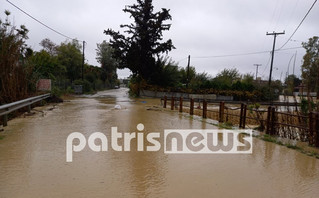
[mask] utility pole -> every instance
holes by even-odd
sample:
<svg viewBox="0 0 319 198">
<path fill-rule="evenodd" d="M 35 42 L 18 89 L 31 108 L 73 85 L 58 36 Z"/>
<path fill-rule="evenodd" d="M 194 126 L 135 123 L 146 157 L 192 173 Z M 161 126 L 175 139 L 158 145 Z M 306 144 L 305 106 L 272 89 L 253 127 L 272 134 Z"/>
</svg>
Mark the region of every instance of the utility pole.
<svg viewBox="0 0 319 198">
<path fill-rule="evenodd" d="M 269 90 L 270 88 L 272 73 L 273 65 L 274 57 L 275 47 L 276 39 L 277 35 L 285 34 L 285 31 L 284 31 L 282 32 L 276 33 L 278 32 L 268 33 L 267 31 L 266 35 L 272 35 L 274 36 L 273 47 L 272 52 L 271 65 L 270 69 L 269 82 Z"/>
<path fill-rule="evenodd" d="M 85 52 L 84 54 L 85 48 L 85 41 L 83 41 L 83 54 L 82 67 L 82 82 L 84 79 L 84 68 L 85 56 Z"/>
<path fill-rule="evenodd" d="M 187 79 L 186 88 L 188 88 L 190 78 L 189 80 L 189 71 L 190 67 L 189 69 L 190 65 L 190 54 L 188 57 L 187 73 Z"/>
<path fill-rule="evenodd" d="M 254 64 L 255 67 L 256 65 L 256 83 L 257 81 L 258 71 L 258 67 L 259 67 L 263 64 Z"/>
</svg>

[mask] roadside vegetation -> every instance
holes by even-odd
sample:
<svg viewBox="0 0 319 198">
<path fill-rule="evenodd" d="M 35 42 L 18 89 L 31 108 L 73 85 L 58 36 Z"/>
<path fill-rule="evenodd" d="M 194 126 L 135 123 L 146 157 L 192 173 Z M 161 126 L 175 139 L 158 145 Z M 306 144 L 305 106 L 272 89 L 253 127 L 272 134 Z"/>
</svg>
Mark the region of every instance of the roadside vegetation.
<svg viewBox="0 0 319 198">
<path fill-rule="evenodd" d="M 56 44 L 46 37 L 40 43 L 41 51 L 34 51 L 31 47 L 26 44 L 29 30 L 23 25 L 17 27 L 10 21 L 10 11 L 5 11 L 6 19 L 0 19 L 0 105 L 23 99 L 38 94 L 36 88 L 36 84 L 39 79 L 51 79 L 52 85 L 52 94 L 59 96 L 66 93 L 73 93 L 74 85 L 82 85 L 84 93 L 91 93 L 100 90 L 113 87 L 119 84 L 116 73 L 117 61 L 111 57 L 112 53 L 112 48 L 104 41 L 97 45 L 97 61 L 102 65 L 98 66 L 89 65 L 83 62 L 82 46 L 78 40 L 67 40 L 59 44 Z M 84 69 L 82 78 L 82 64 Z"/>
<path fill-rule="evenodd" d="M 302 67 L 302 80 L 293 75 L 287 75 L 284 81 L 276 80 L 271 82 L 270 87 L 267 81 L 257 81 L 252 74 L 240 74 L 237 69 L 225 69 L 221 71 L 214 77 L 205 72 L 201 73 L 196 72 L 195 65 L 188 68 L 179 67 L 178 63 L 169 58 L 168 52 L 175 48 L 171 39 L 163 40 L 163 33 L 170 30 L 171 25 L 169 22 L 172 18 L 168 9 L 162 8 L 161 11 L 155 12 L 152 4 L 152 0 L 137 0 L 137 3 L 131 6 L 127 6 L 123 11 L 129 14 L 133 21 L 131 24 L 120 25 L 124 32 L 123 34 L 118 31 L 107 29 L 104 33 L 110 37 L 109 43 L 114 50 L 113 57 L 119 61 L 119 68 L 127 68 L 131 70 L 132 74 L 130 81 L 130 93 L 134 96 L 138 96 L 141 89 L 157 91 L 164 91 L 192 93 L 231 95 L 237 100 L 266 101 L 277 99 L 280 94 L 284 93 L 291 96 L 296 89 L 303 81 L 308 90 L 315 91 L 319 91 L 319 81 L 314 79 L 319 79 L 318 72 L 318 37 L 311 38 L 308 43 L 303 43 L 303 47 L 307 50 Z"/>
<path fill-rule="evenodd" d="M 306 50 L 302 66 L 302 80 L 293 75 L 287 75 L 284 81 L 276 80 L 271 82 L 270 87 L 267 81 L 257 81 L 251 73 L 242 74 L 236 69 L 225 69 L 219 72 L 215 77 L 205 72 L 200 73 L 196 71 L 196 64 L 186 68 L 179 67 L 179 63 L 171 59 L 167 53 L 176 48 L 171 39 L 164 40 L 163 34 L 170 30 L 172 17 L 169 9 L 163 8 L 155 12 L 152 0 L 138 0 L 134 5 L 126 6 L 123 10 L 133 21 L 132 23 L 120 25 L 123 32 L 107 28 L 104 32 L 108 40 L 97 44 L 96 56 L 99 66 L 89 65 L 83 61 L 82 44 L 77 40 L 68 40 L 57 45 L 49 39 L 45 37 L 40 44 L 43 48 L 39 51 L 35 51 L 30 47 L 26 45 L 28 30 L 25 26 L 16 27 L 9 21 L 10 11 L 5 11 L 7 18 L 0 21 L 0 104 L 9 103 L 36 94 L 36 84 L 39 79 L 51 79 L 53 86 L 52 90 L 53 94 L 73 93 L 75 85 L 82 85 L 84 93 L 89 93 L 118 85 L 116 70 L 128 68 L 131 72 L 129 87 L 132 96 L 139 96 L 140 90 L 144 89 L 156 91 L 163 91 L 193 93 L 227 95 L 232 95 L 235 100 L 266 101 L 277 99 L 280 94 L 292 95 L 296 88 L 302 84 L 305 90 L 319 92 L 319 65 L 319 40 L 316 36 L 301 44 Z M 82 64 L 84 68 L 82 79 Z M 309 110 L 312 105 L 308 105 Z"/>
</svg>

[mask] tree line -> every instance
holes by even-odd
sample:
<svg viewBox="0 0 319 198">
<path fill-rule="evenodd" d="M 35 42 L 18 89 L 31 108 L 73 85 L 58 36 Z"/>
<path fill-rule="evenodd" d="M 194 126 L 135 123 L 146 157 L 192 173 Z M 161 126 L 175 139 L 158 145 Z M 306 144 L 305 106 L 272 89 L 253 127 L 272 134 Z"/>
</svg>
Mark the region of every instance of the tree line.
<svg viewBox="0 0 319 198">
<path fill-rule="evenodd" d="M 82 45 L 76 40 L 62 42 L 59 46 L 47 38 L 43 39 L 39 45 L 43 48 L 39 51 L 34 51 L 31 47 L 27 46 L 26 42 L 28 38 L 28 30 L 23 24 L 19 27 L 14 26 L 9 19 L 10 12 L 5 10 L 6 18 L 0 21 L 0 104 L 10 103 L 36 94 L 36 84 L 39 79 L 52 79 L 52 93 L 59 95 L 62 93 L 73 93 L 72 85 L 83 85 L 83 91 L 88 93 L 106 88 L 111 88 L 118 84 L 116 69 L 118 65 L 117 61 L 111 57 L 112 49 L 109 44 L 104 41 L 96 46 L 97 60 L 101 67 L 84 64 L 83 79 L 82 78 L 82 67 L 83 61 L 82 50 Z"/>
<path fill-rule="evenodd" d="M 57 45 L 48 39 L 44 39 L 40 44 L 44 48 L 37 53 L 25 44 L 28 31 L 23 25 L 19 28 L 13 27 L 7 17 L 0 25 L 1 38 L 0 43 L 0 66 L 1 70 L 0 75 L 0 104 L 23 98 L 35 92 L 35 84 L 39 78 L 48 78 L 52 79 L 57 90 L 72 90 L 72 85 L 84 85 L 84 91 L 88 92 L 106 87 L 111 87 L 118 83 L 116 69 L 128 68 L 132 72 L 130 83 L 130 94 L 139 96 L 139 90 L 144 88 L 156 90 L 181 91 L 196 93 L 212 93 L 230 95 L 242 100 L 268 100 L 275 99 L 281 93 L 292 94 L 297 86 L 302 83 L 306 90 L 319 92 L 319 40 L 317 36 L 302 44 L 306 51 L 301 68 L 302 74 L 302 80 L 293 75 L 287 76 L 283 83 L 278 80 L 272 81 L 270 86 L 266 83 L 257 83 L 251 74 L 241 74 L 235 69 L 225 69 L 213 77 L 206 73 L 197 73 L 194 65 L 188 69 L 182 68 L 168 56 L 168 52 L 176 48 L 171 39 L 164 40 L 163 33 L 170 30 L 171 24 L 167 21 L 171 20 L 170 10 L 165 8 L 155 11 L 152 0 L 139 0 L 134 4 L 126 7 L 122 10 L 130 15 L 134 22 L 119 26 L 124 29 L 124 33 L 110 29 L 105 29 L 104 34 L 110 38 L 108 42 L 104 41 L 97 45 L 97 59 L 101 67 L 84 64 L 84 80 L 81 79 L 81 67 L 82 61 L 81 45 L 77 40 L 67 41 Z M 7 15 L 11 14 L 6 10 Z"/>
<path fill-rule="evenodd" d="M 132 71 L 131 82 L 131 94 L 138 95 L 141 88 L 159 89 L 174 90 L 187 88 L 189 92 L 208 92 L 223 93 L 229 95 L 234 94 L 240 98 L 246 99 L 269 100 L 276 99 L 278 95 L 283 93 L 291 95 L 295 91 L 295 88 L 301 84 L 301 80 L 294 75 L 287 76 L 283 83 L 278 80 L 271 82 L 270 87 L 263 83 L 255 83 L 251 74 L 239 74 L 237 70 L 231 69 L 226 69 L 219 73 L 216 77 L 212 77 L 206 73 L 196 73 L 195 68 L 191 67 L 189 72 L 181 68 L 168 57 L 167 53 L 175 48 L 171 39 L 164 41 L 163 36 L 163 31 L 169 31 L 171 25 L 168 21 L 172 19 L 168 9 L 164 8 L 156 12 L 151 0 L 137 0 L 137 3 L 130 6 L 126 6 L 123 11 L 129 14 L 134 23 L 121 25 L 120 28 L 124 28 L 124 33 L 110 29 L 105 30 L 104 33 L 110 37 L 109 43 L 114 50 L 113 56 L 119 63 L 119 68 L 127 68 Z M 303 43 L 304 48 L 307 50 L 302 67 L 302 80 L 309 91 L 315 91 L 319 92 L 318 51 L 318 37 L 310 38 L 309 43 Z M 189 88 L 184 86 L 190 84 Z M 244 95 L 242 92 L 248 92 Z"/>
</svg>

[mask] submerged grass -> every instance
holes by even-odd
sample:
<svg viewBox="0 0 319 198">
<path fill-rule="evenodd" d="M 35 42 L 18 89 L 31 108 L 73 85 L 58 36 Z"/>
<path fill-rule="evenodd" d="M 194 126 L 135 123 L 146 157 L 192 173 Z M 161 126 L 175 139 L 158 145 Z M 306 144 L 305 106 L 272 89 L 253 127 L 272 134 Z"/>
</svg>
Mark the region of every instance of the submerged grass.
<svg viewBox="0 0 319 198">
<path fill-rule="evenodd" d="M 233 129 L 233 125 L 230 123 L 226 122 L 224 123 L 212 124 L 215 126 L 219 128 L 228 129 Z"/>
<path fill-rule="evenodd" d="M 299 146 L 288 143 L 286 144 L 276 138 L 276 137 L 265 134 L 264 135 L 256 136 L 254 137 L 261 139 L 265 141 L 270 142 L 283 146 L 287 147 L 287 148 L 295 150 L 303 154 L 305 154 L 311 157 L 315 157 L 315 158 L 319 159 L 319 152 L 313 151 L 308 151 L 304 148 L 300 147 Z"/>
<path fill-rule="evenodd" d="M 295 145 L 293 145 L 289 143 L 286 144 L 281 141 L 277 139 L 277 137 L 266 134 L 265 134 L 258 137 L 257 135 L 257 138 L 261 139 L 265 141 L 274 143 L 282 146 L 286 146 L 288 148 L 296 150 L 301 150 L 303 149 Z"/>
</svg>

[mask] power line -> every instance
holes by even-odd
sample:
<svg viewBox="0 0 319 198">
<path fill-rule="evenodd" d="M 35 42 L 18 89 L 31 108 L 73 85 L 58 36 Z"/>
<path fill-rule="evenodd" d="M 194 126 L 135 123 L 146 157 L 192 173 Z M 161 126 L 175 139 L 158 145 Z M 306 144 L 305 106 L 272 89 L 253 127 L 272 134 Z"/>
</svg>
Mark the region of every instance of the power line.
<svg viewBox="0 0 319 198">
<path fill-rule="evenodd" d="M 279 48 L 279 50 L 281 49 L 287 44 L 297 31 L 308 15 L 316 3 L 318 1 L 316 0 L 314 2 L 308 11 L 299 24 L 295 30 L 285 43 Z"/>
<path fill-rule="evenodd" d="M 239 56 L 253 55 L 260 54 L 269 53 L 272 51 L 260 51 L 258 52 L 250 52 L 246 53 L 232 54 L 220 55 L 204 56 L 195 56 L 191 58 L 195 59 L 193 58 L 197 59 L 201 59 L 216 58 L 230 57 Z M 304 48 L 302 47 L 290 47 L 292 48 L 278 49 L 274 51 L 282 51 L 295 49 Z M 182 59 L 179 61 L 184 60 L 188 58 L 186 58 Z"/>
<path fill-rule="evenodd" d="M 77 39 L 74 39 L 54 29 L 50 27 L 34 17 L 23 10 L 8 0 L 6 0 L 7 2 L 22 12 L 31 18 L 45 27 L 58 34 L 64 37 L 72 40 L 76 40 L 81 42 L 83 42 Z"/>
<path fill-rule="evenodd" d="M 187 59 L 189 58 L 187 57 L 184 58 L 177 61 L 177 63 L 178 63 Z"/>
<path fill-rule="evenodd" d="M 271 59 L 272 56 L 270 52 L 269 58 L 267 62 L 266 66 L 261 74 L 261 76 L 264 76 L 264 74 L 266 70 L 266 68 L 267 70 L 270 63 Z"/>
<path fill-rule="evenodd" d="M 238 56 L 253 55 L 258 54 L 269 53 L 269 51 L 262 51 L 258 52 L 245 53 L 235 54 L 222 55 L 208 56 L 202 56 L 192 57 L 197 59 L 212 58 L 216 58 L 225 57 Z"/>
</svg>

